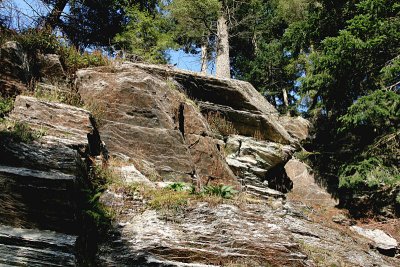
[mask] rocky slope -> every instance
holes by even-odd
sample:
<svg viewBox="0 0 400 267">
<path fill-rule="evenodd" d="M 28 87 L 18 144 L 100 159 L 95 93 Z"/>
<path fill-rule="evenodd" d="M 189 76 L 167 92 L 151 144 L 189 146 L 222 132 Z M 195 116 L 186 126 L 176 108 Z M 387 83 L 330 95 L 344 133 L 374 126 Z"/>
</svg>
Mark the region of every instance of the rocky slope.
<svg viewBox="0 0 400 267">
<path fill-rule="evenodd" d="M 394 257 L 398 251 L 396 240 L 384 244 L 384 248 L 370 237 L 363 237 L 345 226 L 335 227 L 314 221 L 311 216 L 314 212 L 302 199 L 291 197 L 286 201 L 286 193 L 293 188 L 293 194 L 326 201 L 326 206 L 332 207 L 330 196 L 316 185 L 307 168 L 291 159 L 294 152 L 300 149 L 300 141 L 308 136 L 308 122 L 300 118 L 282 117 L 249 83 L 233 80 L 219 79 L 161 66 L 127 63 L 80 70 L 76 74 L 75 88 L 69 88 L 64 84 L 65 75 L 56 55 L 43 55 L 42 88 L 49 91 L 61 86 L 60 90 L 77 92 L 87 110 L 81 108 L 27 96 L 18 96 L 6 121 L 2 121 L 0 131 L 0 265 L 13 266 L 72 266 L 88 264 L 90 229 L 84 216 L 89 202 L 85 193 L 92 182 L 88 178 L 98 166 L 108 177 L 107 188 L 99 199 L 113 215 L 113 221 L 106 235 L 99 242 L 94 264 L 100 266 L 396 266 L 400 261 Z M 18 95 L 25 90 L 26 79 L 30 74 L 29 65 L 25 64 L 26 55 L 17 44 L 10 43 L 1 48 L 0 61 L 4 62 L 0 84 L 2 96 Z M 231 199 L 178 192 L 164 188 L 173 182 L 186 182 L 201 190 L 204 186 L 221 184 L 232 185 L 241 192 Z M 314 189 L 321 193 L 312 194 Z"/>
</svg>

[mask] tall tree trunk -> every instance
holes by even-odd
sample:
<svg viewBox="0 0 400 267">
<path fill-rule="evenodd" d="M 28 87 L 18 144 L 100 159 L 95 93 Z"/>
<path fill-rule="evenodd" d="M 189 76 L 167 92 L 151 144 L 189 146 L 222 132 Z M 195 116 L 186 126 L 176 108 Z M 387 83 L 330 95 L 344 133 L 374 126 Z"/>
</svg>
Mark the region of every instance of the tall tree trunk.
<svg viewBox="0 0 400 267">
<path fill-rule="evenodd" d="M 218 18 L 217 29 L 217 39 L 216 72 L 216 76 L 223 78 L 231 78 L 230 69 L 229 45 L 229 40 L 228 27 L 226 19 L 223 14 Z"/>
<path fill-rule="evenodd" d="M 282 88 L 283 99 L 284 105 L 284 110 L 285 110 L 287 115 L 289 115 L 290 114 L 289 107 L 288 94 L 286 89 L 284 88 Z"/>
<path fill-rule="evenodd" d="M 44 27 L 46 28 L 50 28 L 51 30 L 55 30 L 54 29 L 57 25 L 59 23 L 62 12 L 65 8 L 68 2 L 68 0 L 58 0 L 55 4 L 52 10 L 45 20 Z"/>
<path fill-rule="evenodd" d="M 207 74 L 208 56 L 208 45 L 209 39 L 210 38 L 206 37 L 201 46 L 201 73 L 206 74 Z"/>
</svg>

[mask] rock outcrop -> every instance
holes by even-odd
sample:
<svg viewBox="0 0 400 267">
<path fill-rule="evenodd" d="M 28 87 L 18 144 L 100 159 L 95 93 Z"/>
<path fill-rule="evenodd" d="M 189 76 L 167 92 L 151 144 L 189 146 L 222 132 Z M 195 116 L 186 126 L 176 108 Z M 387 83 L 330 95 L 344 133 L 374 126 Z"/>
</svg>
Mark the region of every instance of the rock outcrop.
<svg viewBox="0 0 400 267">
<path fill-rule="evenodd" d="M 102 138 L 112 154 L 122 154 L 137 161 L 147 161 L 161 175 L 162 179 L 173 181 L 185 181 L 189 182 L 193 180 L 203 183 L 210 181 L 217 181 L 221 183 L 235 183 L 235 178 L 218 150 L 217 145 L 211 136 L 209 126 L 195 105 L 184 96 L 176 87 L 173 81 L 146 71 L 131 64 L 123 64 L 118 66 L 87 69 L 78 71 L 77 87 L 84 102 L 96 110 L 100 115 L 101 125 L 100 130 Z"/>
<path fill-rule="evenodd" d="M 81 177 L 77 176 L 83 159 L 100 154 L 100 139 L 93 120 L 89 112 L 79 108 L 57 103 L 52 103 L 31 97 L 18 96 L 14 104 L 14 108 L 8 119 L 12 129 L 0 129 L 0 225 L 0 263 L 13 266 L 24 264 L 31 266 L 76 266 L 79 257 L 78 246 L 78 237 L 82 232 L 82 207 L 84 198 Z M 34 135 L 33 139 L 22 140 L 20 135 L 27 135 L 29 130 Z M 16 125 L 25 125 L 18 130 Z"/>
<path fill-rule="evenodd" d="M 84 176 L 89 173 L 81 168 L 101 160 L 106 171 L 111 171 L 108 188 L 100 198 L 103 204 L 114 212 L 113 222 L 105 238 L 99 241 L 96 262 L 98 266 L 315 266 L 397 266 L 398 260 L 384 256 L 369 248 L 369 241 L 360 236 L 353 236 L 339 229 L 323 226 L 307 218 L 307 206 L 286 201 L 284 192 L 292 187 L 283 167 L 308 134 L 308 122 L 300 118 L 280 117 L 277 112 L 249 83 L 227 79 L 218 79 L 161 66 L 126 63 L 77 71 L 75 89 L 88 110 L 25 96 L 17 96 L 13 110 L 7 117 L 8 124 L 0 124 L 0 265 L 13 266 L 76 266 L 89 261 L 85 257 L 89 249 L 85 241 L 90 230 L 82 217 L 87 201 L 82 195 L 85 185 Z M 186 194 L 187 199 L 178 199 L 178 205 L 167 208 L 150 206 L 148 196 L 171 182 L 186 182 L 196 185 L 198 189 L 210 184 L 230 184 L 243 192 L 230 200 L 210 196 Z M 18 44 L 11 44 L 6 53 L 2 49 L 1 59 L 9 62 L 0 71 L 9 75 L 0 77 L 9 85 L 1 88 L 1 95 L 17 95 L 21 90 L 9 84 L 25 85 L 30 74 L 28 66 L 15 64 L 13 57 L 19 62 L 24 62 L 25 56 Z M 52 82 L 53 76 L 63 77 L 64 73 L 55 55 L 44 55 L 41 65 L 42 82 Z M 222 136 L 211 128 L 206 117 L 210 114 L 218 114 L 226 123 L 234 128 L 236 135 Z M 162 191 L 160 199 L 170 205 L 181 192 Z M 286 173 L 295 180 L 301 176 L 294 168 Z M 42 83 L 43 90 L 53 91 L 54 85 Z"/>
<path fill-rule="evenodd" d="M 287 162 L 296 149 L 292 146 L 266 141 L 258 141 L 251 137 L 237 136 L 232 136 L 227 139 L 225 147 L 226 158 L 227 162 L 237 176 L 241 178 L 241 182 L 249 191 L 261 195 L 279 197 L 283 197 L 282 193 L 270 189 L 276 189 L 282 192 L 288 192 L 291 188 L 291 181 L 282 176 L 276 178 L 276 174 L 270 175 L 273 170 L 277 168 L 282 168 L 282 163 Z M 280 169 L 280 174 L 284 175 L 284 173 Z"/>
<path fill-rule="evenodd" d="M 239 134 L 252 137 L 257 130 L 260 134 L 263 139 L 285 144 L 288 144 L 294 141 L 279 122 L 278 112 L 265 98 L 260 95 L 250 83 L 242 81 L 230 79 L 219 79 L 212 77 L 174 69 L 152 65 L 142 64 L 132 64 L 136 67 L 161 76 L 175 80 L 183 91 L 187 94 L 190 99 L 196 100 L 203 114 L 214 113 L 218 112 L 224 116 L 228 121 L 232 122 Z"/>
</svg>

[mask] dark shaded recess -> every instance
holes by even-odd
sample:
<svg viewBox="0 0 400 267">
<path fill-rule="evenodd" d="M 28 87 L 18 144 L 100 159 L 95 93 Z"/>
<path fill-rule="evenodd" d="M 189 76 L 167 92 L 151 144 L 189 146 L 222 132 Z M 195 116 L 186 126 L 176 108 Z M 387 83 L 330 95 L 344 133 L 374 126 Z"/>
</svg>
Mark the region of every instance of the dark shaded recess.
<svg viewBox="0 0 400 267">
<path fill-rule="evenodd" d="M 182 134 L 183 138 L 185 138 L 185 132 L 184 125 L 185 121 L 184 114 L 184 110 L 185 106 L 184 103 L 180 103 L 179 108 L 178 114 L 179 126 L 179 130 Z"/>
<path fill-rule="evenodd" d="M 282 163 L 272 168 L 267 172 L 265 180 L 269 181 L 268 182 L 268 187 L 275 190 L 279 191 L 283 193 L 288 193 L 293 187 L 293 183 L 287 175 L 285 169 L 284 170 L 285 163 Z"/>
<path fill-rule="evenodd" d="M 97 129 L 96 125 L 97 125 L 95 120 L 93 116 L 90 116 L 90 121 L 93 126 L 94 126 L 92 132 L 91 132 L 87 134 L 88 144 L 89 152 L 88 150 L 88 155 L 91 156 L 97 156 L 101 154 L 102 150 L 102 144 L 99 132 Z"/>
<path fill-rule="evenodd" d="M 348 189 L 343 189 L 339 190 L 339 208 L 344 208 L 348 209 L 351 215 L 355 218 L 359 219 L 359 218 L 383 216 L 384 218 L 391 217 L 400 217 L 400 204 L 396 202 L 396 198 L 400 193 L 400 186 L 395 189 L 385 188 L 387 189 L 369 188 L 365 187 L 364 190 L 358 188 L 358 192 Z"/>
<path fill-rule="evenodd" d="M 6 225 L 15 227 L 34 228 L 45 230 L 52 230 L 69 234 L 75 234 L 79 231 L 78 212 L 78 204 L 74 200 L 79 197 L 78 189 L 74 180 L 42 179 L 34 177 L 10 174 L 0 173 L 0 223 Z"/>
<path fill-rule="evenodd" d="M 202 77 L 198 77 L 181 74 L 176 74 L 174 78 L 182 87 L 186 93 L 191 99 L 195 99 L 200 101 L 209 102 L 216 104 L 232 107 L 233 109 L 242 110 L 256 111 L 255 107 L 246 103 L 236 100 L 243 99 L 239 91 L 235 90 L 230 90 L 226 83 L 222 80 L 215 79 L 211 78 L 206 80 Z"/>
</svg>

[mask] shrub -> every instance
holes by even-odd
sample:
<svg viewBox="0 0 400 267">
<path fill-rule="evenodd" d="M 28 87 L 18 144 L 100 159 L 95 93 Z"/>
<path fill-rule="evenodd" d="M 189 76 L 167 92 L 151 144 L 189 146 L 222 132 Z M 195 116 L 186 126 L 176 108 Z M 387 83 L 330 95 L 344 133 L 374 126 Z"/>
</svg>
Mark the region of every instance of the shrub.
<svg viewBox="0 0 400 267">
<path fill-rule="evenodd" d="M 167 188 L 172 190 L 175 191 L 184 191 L 187 186 L 186 183 L 181 182 L 178 182 L 170 184 Z"/>
<path fill-rule="evenodd" d="M 24 32 L 18 35 L 14 35 L 14 39 L 19 42 L 26 51 L 31 54 L 36 52 L 47 53 L 57 53 L 60 47 L 60 43 L 58 39 L 55 35 L 51 33 L 51 30 L 47 29 L 29 29 Z"/>
<path fill-rule="evenodd" d="M 397 169 L 393 167 L 389 167 L 384 165 L 382 160 L 375 157 L 372 157 L 358 162 L 342 166 L 339 172 L 340 174 L 339 187 L 344 188 L 352 189 L 356 191 L 361 190 L 366 187 L 371 188 L 381 186 L 393 186 L 400 183 L 400 173 Z"/>
<path fill-rule="evenodd" d="M 82 53 L 74 47 L 69 47 L 61 46 L 58 52 L 60 54 L 60 58 L 68 74 L 74 74 L 78 69 L 90 67 L 102 66 L 109 65 L 110 63 L 109 59 L 105 56 L 98 50 L 93 51 L 92 53 L 84 52 Z"/>
<path fill-rule="evenodd" d="M 14 103 L 13 99 L 9 98 L 4 98 L 0 96 L 0 120 L 4 118 L 13 108 L 13 103 Z"/>
</svg>

